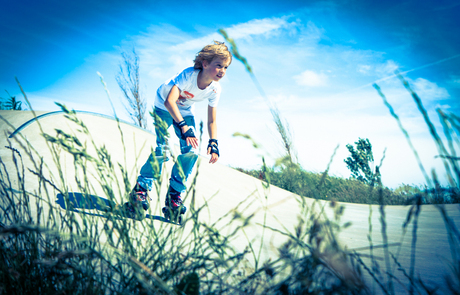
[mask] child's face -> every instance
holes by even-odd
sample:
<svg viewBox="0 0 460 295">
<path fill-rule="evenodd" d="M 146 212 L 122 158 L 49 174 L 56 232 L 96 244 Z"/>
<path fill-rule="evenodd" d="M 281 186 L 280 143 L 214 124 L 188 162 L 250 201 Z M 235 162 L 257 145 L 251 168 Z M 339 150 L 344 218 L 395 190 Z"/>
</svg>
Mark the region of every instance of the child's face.
<svg viewBox="0 0 460 295">
<path fill-rule="evenodd" d="M 203 73 L 214 81 L 218 81 L 224 77 L 227 69 L 230 63 L 229 59 L 218 58 L 214 58 L 210 63 L 207 60 L 203 61 Z"/>
</svg>

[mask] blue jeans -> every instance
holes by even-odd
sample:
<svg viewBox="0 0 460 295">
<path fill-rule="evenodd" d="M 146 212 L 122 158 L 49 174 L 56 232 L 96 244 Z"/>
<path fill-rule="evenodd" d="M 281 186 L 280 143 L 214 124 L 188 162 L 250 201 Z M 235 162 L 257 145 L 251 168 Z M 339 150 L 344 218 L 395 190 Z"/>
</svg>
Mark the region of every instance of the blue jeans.
<svg viewBox="0 0 460 295">
<path fill-rule="evenodd" d="M 169 160 L 167 155 L 169 151 L 168 136 L 160 127 L 163 123 L 164 128 L 169 129 L 170 126 L 173 125 L 175 133 L 180 139 L 180 145 L 181 155 L 178 156 L 171 173 L 170 184 L 174 190 L 182 193 L 186 191 L 186 184 L 187 179 L 191 173 L 198 158 L 198 152 L 191 146 L 187 146 L 186 141 L 181 138 L 181 130 L 173 124 L 173 119 L 169 112 L 156 108 L 155 109 L 155 130 L 157 138 L 156 140 L 157 146 L 155 150 L 155 157 L 152 153 L 141 169 L 137 181 L 142 187 L 150 191 L 153 185 L 153 181 L 159 179 L 161 176 L 163 163 Z M 184 119 L 187 125 L 195 130 L 195 121 L 193 116 L 185 116 Z"/>
</svg>

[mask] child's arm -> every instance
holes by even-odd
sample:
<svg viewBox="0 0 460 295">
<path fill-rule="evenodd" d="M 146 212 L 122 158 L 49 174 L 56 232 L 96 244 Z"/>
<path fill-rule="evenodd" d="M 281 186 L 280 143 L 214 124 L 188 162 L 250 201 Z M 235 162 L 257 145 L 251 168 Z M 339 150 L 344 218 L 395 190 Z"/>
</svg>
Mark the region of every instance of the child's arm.
<svg viewBox="0 0 460 295">
<path fill-rule="evenodd" d="M 176 102 L 179 98 L 180 94 L 180 90 L 179 89 L 175 84 L 171 89 L 166 100 L 164 104 L 173 118 L 175 122 L 179 123 L 180 122 L 184 120 L 180 112 Z M 193 148 L 198 148 L 198 139 L 195 137 L 186 137 L 187 146 L 188 145 L 192 145 Z M 180 128 L 183 135 L 190 127 L 186 125 L 185 125 Z"/>
<path fill-rule="evenodd" d="M 217 140 L 217 124 L 216 120 L 217 114 L 217 108 L 208 106 L 208 128 L 209 138 Z M 211 147 L 208 147 L 207 154 L 211 154 L 211 158 L 209 163 L 214 163 L 218 161 L 219 155 L 216 153 L 212 153 L 211 151 Z M 217 144 L 213 143 L 216 147 L 217 147 Z"/>
</svg>

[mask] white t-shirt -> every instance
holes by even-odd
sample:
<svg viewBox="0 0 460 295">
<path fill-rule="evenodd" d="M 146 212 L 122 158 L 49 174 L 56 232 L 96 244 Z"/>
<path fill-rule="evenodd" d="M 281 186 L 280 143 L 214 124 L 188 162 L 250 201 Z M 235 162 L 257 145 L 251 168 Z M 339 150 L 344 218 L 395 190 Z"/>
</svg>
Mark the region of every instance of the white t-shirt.
<svg viewBox="0 0 460 295">
<path fill-rule="evenodd" d="M 221 90 L 220 84 L 218 82 L 214 81 L 207 87 L 203 90 L 199 89 L 197 84 L 197 80 L 200 69 L 195 69 L 191 67 L 184 70 L 169 80 L 164 83 L 158 88 L 156 98 L 154 103 L 155 107 L 168 111 L 165 106 L 164 103 L 167 98 L 172 87 L 175 85 L 180 89 L 180 96 L 177 102 L 177 105 L 182 116 L 190 116 L 194 115 L 194 104 L 199 101 L 208 100 L 208 105 L 212 107 L 216 107 L 220 98 Z"/>
</svg>

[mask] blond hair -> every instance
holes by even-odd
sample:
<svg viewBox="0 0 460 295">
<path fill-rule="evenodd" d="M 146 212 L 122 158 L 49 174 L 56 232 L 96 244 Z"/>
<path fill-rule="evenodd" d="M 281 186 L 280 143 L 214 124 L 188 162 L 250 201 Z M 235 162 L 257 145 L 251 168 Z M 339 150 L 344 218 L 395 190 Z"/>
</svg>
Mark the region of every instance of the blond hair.
<svg viewBox="0 0 460 295">
<path fill-rule="evenodd" d="M 230 64 L 232 60 L 232 55 L 227 47 L 224 42 L 214 41 L 214 44 L 207 45 L 199 52 L 197 54 L 194 61 L 194 68 L 197 69 L 203 69 L 202 62 L 205 60 L 209 62 L 209 63 L 215 58 L 229 59 L 230 61 L 229 65 Z"/>
</svg>

